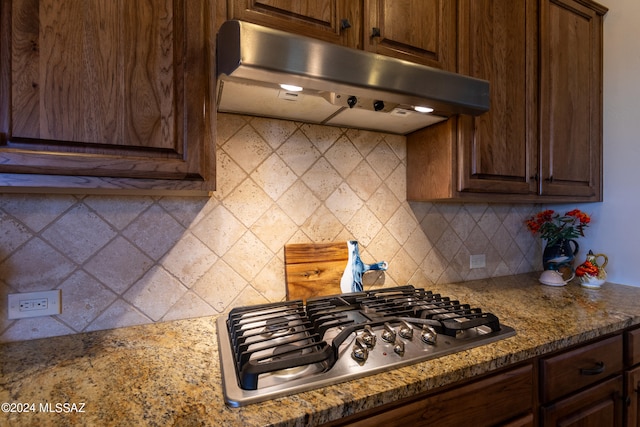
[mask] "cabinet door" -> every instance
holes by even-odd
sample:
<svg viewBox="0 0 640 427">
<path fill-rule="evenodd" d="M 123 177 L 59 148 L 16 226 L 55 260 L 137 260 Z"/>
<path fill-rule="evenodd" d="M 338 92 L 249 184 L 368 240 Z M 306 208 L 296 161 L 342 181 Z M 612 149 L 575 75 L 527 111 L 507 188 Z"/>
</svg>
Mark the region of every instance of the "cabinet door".
<svg viewBox="0 0 640 427">
<path fill-rule="evenodd" d="M 41 185 L 155 188 L 212 190 L 215 170 L 213 127 L 210 82 L 213 47 L 211 43 L 208 20 L 216 15 L 206 0 L 101 1 L 94 0 L 2 0 L 2 24 L 0 28 L 0 173 L 0 186 Z M 87 177 L 64 179 L 62 175 Z M 93 182 L 89 177 L 104 178 Z"/>
<path fill-rule="evenodd" d="M 626 427 L 640 427 L 640 415 L 639 411 L 640 405 L 640 367 L 637 367 L 629 371 L 625 372 L 626 396 L 628 396 L 628 405 L 626 411 Z"/>
<path fill-rule="evenodd" d="M 362 48 L 362 2 L 358 0 L 227 0 L 228 14 L 228 19 L 238 19 L 285 31 L 316 38 L 337 44 L 360 49 Z"/>
<path fill-rule="evenodd" d="M 456 64 L 456 2 L 451 0 L 365 0 L 364 31 L 365 49 L 380 54 L 455 72 Z"/>
<path fill-rule="evenodd" d="M 458 132 L 458 191 L 515 194 L 537 193 L 536 185 L 537 109 L 537 0 L 462 0 L 460 8 L 460 51 L 459 72 L 490 81 L 490 110 L 478 117 L 460 116 Z"/>
<path fill-rule="evenodd" d="M 635 328 L 625 332 L 625 339 L 627 344 L 625 347 L 625 362 L 627 366 L 634 366 L 640 363 L 640 328 Z"/>
<path fill-rule="evenodd" d="M 541 2 L 540 33 L 541 105 L 540 111 L 541 157 L 541 194 L 555 196 L 576 196 L 593 201 L 601 201 L 602 173 L 602 16 L 607 9 L 586 7 L 583 1 L 571 0 L 545 0 Z"/>
<path fill-rule="evenodd" d="M 595 427 L 604 426 L 616 427 L 622 426 L 623 418 L 623 381 L 620 375 L 598 385 L 542 408 L 542 425 L 547 426 L 591 426 Z"/>
</svg>

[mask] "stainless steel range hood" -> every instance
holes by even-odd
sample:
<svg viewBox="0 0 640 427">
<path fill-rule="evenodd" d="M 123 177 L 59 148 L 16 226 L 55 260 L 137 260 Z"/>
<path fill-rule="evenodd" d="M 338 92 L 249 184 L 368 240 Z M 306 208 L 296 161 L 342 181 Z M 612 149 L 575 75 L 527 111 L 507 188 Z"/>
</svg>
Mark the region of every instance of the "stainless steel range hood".
<svg viewBox="0 0 640 427">
<path fill-rule="evenodd" d="M 444 120 L 452 115 L 461 114 L 478 115 L 489 109 L 489 82 L 389 57 L 349 48 L 240 21 L 226 21 L 220 28 L 217 41 L 218 111 L 284 119 L 335 126 L 374 130 L 400 134 L 406 134 Z M 415 107 L 427 107 L 434 110 L 430 113 L 418 112 Z M 293 86 L 282 89 L 281 84 Z"/>
</svg>

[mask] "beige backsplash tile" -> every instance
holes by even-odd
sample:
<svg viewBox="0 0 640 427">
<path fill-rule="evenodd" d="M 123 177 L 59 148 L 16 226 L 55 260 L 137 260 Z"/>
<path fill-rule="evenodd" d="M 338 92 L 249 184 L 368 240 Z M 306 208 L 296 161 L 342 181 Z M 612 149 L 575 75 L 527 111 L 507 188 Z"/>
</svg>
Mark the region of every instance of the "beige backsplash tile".
<svg viewBox="0 0 640 427">
<path fill-rule="evenodd" d="M 102 283 L 108 283 L 111 290 L 119 295 L 123 293 L 138 280 L 154 265 L 154 261 L 129 241 L 121 236 L 118 236 L 110 242 L 84 265 L 82 269 Z"/>
<path fill-rule="evenodd" d="M 212 198 L 124 196 L 0 195 L 0 341 L 14 341 L 222 313 L 235 306 L 279 301 L 285 298 L 283 245 L 296 242 L 325 242 L 355 239 L 360 242 L 363 261 L 367 263 L 389 261 L 389 271 L 366 273 L 364 282 L 367 287 L 395 286 L 409 283 L 425 287 L 437 283 L 520 273 L 539 269 L 540 243 L 523 228 L 522 221 L 539 207 L 531 205 L 443 204 L 406 202 L 406 144 L 403 136 L 220 113 L 218 117 L 217 189 Z M 63 289 L 63 312 L 60 316 L 15 320 L 6 319 L 6 294 L 54 288 Z M 469 255 L 485 253 L 487 267 L 470 270 Z"/>
<path fill-rule="evenodd" d="M 83 330 L 90 324 L 108 307 L 119 297 L 116 293 L 82 270 L 77 270 L 66 280 L 59 287 L 65 297 L 64 303 L 66 308 L 59 316 L 60 319 L 74 330 L 79 331 Z M 71 299 L 66 296 L 73 296 Z"/>
</svg>

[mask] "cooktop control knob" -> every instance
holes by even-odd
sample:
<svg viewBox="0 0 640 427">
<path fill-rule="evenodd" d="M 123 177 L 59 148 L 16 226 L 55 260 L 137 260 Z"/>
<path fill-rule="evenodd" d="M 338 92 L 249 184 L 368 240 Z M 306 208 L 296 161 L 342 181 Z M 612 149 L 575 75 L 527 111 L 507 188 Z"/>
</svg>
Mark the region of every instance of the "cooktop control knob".
<svg viewBox="0 0 640 427">
<path fill-rule="evenodd" d="M 375 346 L 376 342 L 376 337 L 371 328 L 369 325 L 366 325 L 360 337 L 365 345 L 365 346 L 369 348 L 373 348 Z"/>
<path fill-rule="evenodd" d="M 402 338 L 410 340 L 412 340 L 413 336 L 413 328 L 409 323 L 405 321 L 401 321 L 401 325 L 400 327 L 399 334 Z"/>
<path fill-rule="evenodd" d="M 388 322 L 384 322 L 384 329 L 381 336 L 383 340 L 389 343 L 394 343 L 396 339 L 396 333 L 395 331 Z"/>
<path fill-rule="evenodd" d="M 352 358 L 361 363 L 365 362 L 367 360 L 369 352 L 367 347 L 361 338 L 357 336 L 352 352 Z"/>
<path fill-rule="evenodd" d="M 405 351 L 405 344 L 400 340 L 396 340 L 394 346 L 394 352 L 399 355 L 402 356 L 404 355 Z"/>
<path fill-rule="evenodd" d="M 437 334 L 434 328 L 428 325 L 424 325 L 421 332 L 421 339 L 424 343 L 432 345 L 435 345 L 436 343 L 437 338 Z"/>
</svg>

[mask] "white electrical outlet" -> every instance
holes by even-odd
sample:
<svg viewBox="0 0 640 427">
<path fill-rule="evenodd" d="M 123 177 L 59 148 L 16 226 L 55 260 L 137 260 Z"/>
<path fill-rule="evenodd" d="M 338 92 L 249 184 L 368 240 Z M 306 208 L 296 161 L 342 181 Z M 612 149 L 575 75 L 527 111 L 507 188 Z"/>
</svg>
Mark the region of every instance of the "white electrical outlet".
<svg viewBox="0 0 640 427">
<path fill-rule="evenodd" d="M 61 314 L 61 290 L 51 290 L 49 291 L 33 292 L 14 294 L 8 294 L 8 319 L 17 319 Z"/>
<path fill-rule="evenodd" d="M 477 254 L 475 255 L 470 255 L 470 269 L 483 268 L 487 267 L 486 266 L 486 258 L 485 254 Z"/>
</svg>

